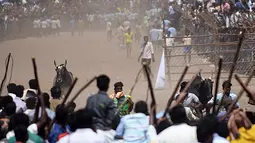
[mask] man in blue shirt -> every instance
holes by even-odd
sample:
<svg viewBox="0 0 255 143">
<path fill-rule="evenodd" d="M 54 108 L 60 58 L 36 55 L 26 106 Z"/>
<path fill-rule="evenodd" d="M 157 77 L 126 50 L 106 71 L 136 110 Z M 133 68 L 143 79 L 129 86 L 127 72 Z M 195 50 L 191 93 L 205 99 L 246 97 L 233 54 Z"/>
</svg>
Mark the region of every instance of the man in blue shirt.
<svg viewBox="0 0 255 143">
<path fill-rule="evenodd" d="M 144 101 L 138 101 L 135 105 L 135 110 L 134 108 L 135 114 L 125 115 L 127 116 L 122 117 L 121 121 L 116 130 L 116 134 L 115 139 L 123 139 L 124 141 L 124 143 L 131 143 L 129 142 L 136 143 L 147 143 L 148 141 L 147 135 L 146 135 L 149 125 L 149 120 L 147 103 Z"/>
<path fill-rule="evenodd" d="M 168 28 L 168 35 L 169 37 L 173 37 L 177 35 L 177 32 L 175 28 L 171 26 Z"/>
<path fill-rule="evenodd" d="M 227 106 L 223 104 L 225 103 L 229 103 L 230 100 L 233 101 L 237 98 L 237 95 L 236 94 L 231 92 L 231 86 L 232 86 L 231 82 L 227 80 L 228 81 L 224 81 L 222 85 L 223 91 L 223 93 L 219 93 L 217 94 L 216 103 L 218 106 L 220 103 L 223 96 L 223 103 L 222 107 L 223 107 L 222 109 L 225 110 L 223 109 L 224 107 L 225 106 Z M 210 107 L 212 107 L 214 101 L 214 97 L 212 97 L 211 100 L 208 101 L 209 108 Z M 238 107 L 240 107 L 240 104 L 238 103 L 235 105 Z M 227 102 L 224 102 L 225 101 Z"/>
</svg>

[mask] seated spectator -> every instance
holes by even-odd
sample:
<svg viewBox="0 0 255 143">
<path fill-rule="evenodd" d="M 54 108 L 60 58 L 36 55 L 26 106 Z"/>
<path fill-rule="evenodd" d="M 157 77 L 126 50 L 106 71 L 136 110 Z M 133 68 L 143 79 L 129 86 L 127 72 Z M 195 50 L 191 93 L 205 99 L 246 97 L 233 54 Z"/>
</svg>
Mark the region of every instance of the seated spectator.
<svg viewBox="0 0 255 143">
<path fill-rule="evenodd" d="M 70 125 L 71 128 L 74 132 L 60 139 L 57 143 L 107 143 L 106 138 L 102 135 L 97 133 L 95 128 L 93 128 L 93 117 L 95 116 L 91 110 L 83 109 L 82 109 L 75 112 L 74 115 L 75 116 L 73 121 Z"/>
<path fill-rule="evenodd" d="M 13 115 L 10 120 L 9 127 L 9 131 L 6 137 L 8 139 L 8 143 L 16 143 L 16 135 L 17 135 L 18 139 L 26 139 L 26 137 L 24 137 L 24 138 L 20 136 L 22 134 L 16 134 L 15 133 L 15 129 L 17 133 L 17 131 L 22 130 L 23 134 L 24 132 L 24 128 L 28 128 L 29 124 L 29 120 L 28 116 L 22 113 L 18 113 L 14 115 Z M 32 142 L 39 143 L 43 143 L 43 142 L 42 138 L 35 134 L 29 131 L 27 132 L 28 136 L 28 140 L 25 142 Z M 23 129 L 19 129 L 20 125 Z"/>
<path fill-rule="evenodd" d="M 186 123 L 188 123 L 188 119 L 186 115 L 185 108 L 182 106 L 184 105 L 178 105 L 174 107 L 169 111 L 169 114 L 173 123 L 173 125 L 164 130 L 159 134 L 158 133 L 157 140 L 158 142 L 177 143 L 197 143 L 196 127 L 194 126 L 190 126 Z"/>
<path fill-rule="evenodd" d="M 138 101 L 135 105 L 135 110 L 134 108 L 135 114 L 125 115 L 127 116 L 122 117 L 122 118 L 119 125 L 118 125 L 115 138 L 118 139 L 123 139 L 125 143 L 126 142 L 132 142 L 147 143 L 148 142 L 146 134 L 149 124 L 149 120 L 147 103 L 144 101 Z"/>
<path fill-rule="evenodd" d="M 214 115 L 208 114 L 210 115 L 208 115 L 202 119 L 197 127 L 197 137 L 199 142 L 204 143 L 229 143 L 229 141 L 224 138 L 219 136 L 217 133 L 217 129 L 220 124 L 219 123 L 217 119 Z"/>
</svg>

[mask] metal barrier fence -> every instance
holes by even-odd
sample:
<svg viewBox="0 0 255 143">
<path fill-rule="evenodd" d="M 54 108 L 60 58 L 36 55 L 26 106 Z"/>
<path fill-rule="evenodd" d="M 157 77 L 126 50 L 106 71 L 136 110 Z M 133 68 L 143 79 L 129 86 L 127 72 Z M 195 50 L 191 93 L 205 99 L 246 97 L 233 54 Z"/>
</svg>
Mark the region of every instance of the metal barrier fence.
<svg viewBox="0 0 255 143">
<path fill-rule="evenodd" d="M 231 67 L 236 50 L 238 41 L 230 42 L 223 42 L 225 41 L 230 41 L 226 39 L 222 41 L 218 39 L 223 39 L 232 36 L 227 34 L 221 35 L 219 34 L 215 35 L 211 35 L 191 36 L 192 41 L 192 45 L 183 45 L 183 43 L 177 42 L 173 42 L 176 44 L 167 45 L 165 55 L 167 61 L 168 73 L 171 77 L 170 78 L 171 81 L 175 81 L 177 76 L 175 75 L 181 74 L 181 72 L 184 68 L 185 65 L 189 65 L 190 67 L 188 74 L 193 74 L 199 69 L 203 69 L 202 74 L 213 78 L 216 68 L 217 70 L 217 63 L 221 55 L 223 58 L 223 73 L 228 72 Z M 250 71 L 255 64 L 255 44 L 254 46 L 255 41 L 253 41 L 254 33 L 247 33 L 244 40 L 240 51 L 239 56 L 236 67 L 235 72 L 241 74 L 249 74 Z M 182 38 L 186 37 L 172 37 L 177 41 L 182 41 Z M 191 49 L 185 52 L 185 47 L 189 47 Z"/>
</svg>

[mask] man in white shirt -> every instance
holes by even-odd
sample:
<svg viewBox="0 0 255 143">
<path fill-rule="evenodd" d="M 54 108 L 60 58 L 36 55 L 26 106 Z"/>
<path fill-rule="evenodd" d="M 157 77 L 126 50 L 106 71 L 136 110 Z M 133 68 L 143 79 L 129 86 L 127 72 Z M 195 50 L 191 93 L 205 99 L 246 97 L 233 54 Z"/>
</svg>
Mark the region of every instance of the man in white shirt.
<svg viewBox="0 0 255 143">
<path fill-rule="evenodd" d="M 125 21 L 123 24 L 125 31 L 126 33 L 130 27 L 131 29 L 131 23 L 129 21 Z"/>
<path fill-rule="evenodd" d="M 195 94 L 191 93 L 187 93 L 186 97 L 185 97 L 183 102 L 182 104 L 186 107 L 191 107 L 196 109 L 197 108 L 200 106 L 201 106 L 201 101 L 200 103 L 199 99 Z M 181 93 L 185 88 L 188 83 L 188 82 L 185 81 L 181 83 L 180 92 Z M 176 94 L 175 99 L 178 99 L 179 97 L 179 95 L 177 95 Z"/>
<path fill-rule="evenodd" d="M 197 127 L 195 126 L 189 126 L 187 123 L 188 120 L 186 114 L 185 108 L 181 105 L 179 104 L 171 109 L 169 112 L 169 114 L 173 123 L 173 125 L 167 128 L 157 135 L 155 133 L 155 128 L 152 126 L 149 127 L 148 132 L 151 141 L 154 141 L 158 143 L 198 143 L 197 138 L 197 132 L 196 134 Z"/>
<path fill-rule="evenodd" d="M 77 111 L 76 112 L 74 116 L 75 116 L 75 121 L 72 121 L 71 125 L 70 123 L 71 130 L 75 131 L 74 132 L 60 139 L 57 143 L 97 143 L 107 143 L 107 141 L 104 135 L 98 132 L 92 127 L 93 121 L 93 119 L 92 119 L 94 115 L 90 111 L 82 109 Z"/>
<path fill-rule="evenodd" d="M 141 60 L 142 65 L 145 65 L 150 66 L 151 61 L 154 62 L 155 62 L 154 54 L 154 50 L 153 45 L 152 43 L 148 41 L 148 36 L 144 36 L 144 44 L 142 46 L 140 55 L 138 59 L 138 63 L 140 60 L 140 58 L 142 58 L 142 62 Z M 151 74 L 152 78 L 153 76 L 153 75 L 151 71 L 148 72 Z"/>
<path fill-rule="evenodd" d="M 148 36 L 144 36 L 144 43 L 141 49 L 141 53 L 138 59 L 139 62 L 141 57 L 142 59 L 142 65 L 147 65 L 149 66 L 152 60 L 152 62 L 155 62 L 154 53 L 154 49 L 152 43 L 148 41 Z"/>
<path fill-rule="evenodd" d="M 184 45 L 185 47 L 184 48 L 184 52 L 185 56 L 184 59 L 187 65 L 188 64 L 189 64 L 191 60 L 191 46 L 190 46 L 192 41 L 191 36 L 191 35 L 187 33 L 186 35 L 185 33 L 185 38 L 183 38 Z"/>
<path fill-rule="evenodd" d="M 153 44 L 153 47 L 156 47 L 156 42 L 158 37 L 158 33 L 156 28 L 154 25 L 150 31 L 152 44 Z"/>
<path fill-rule="evenodd" d="M 58 25 L 58 23 L 56 19 L 54 17 L 51 22 L 51 26 L 52 30 L 54 36 L 56 36 Z"/>
<path fill-rule="evenodd" d="M 120 42 L 120 46 L 121 48 L 125 46 L 124 41 L 124 33 L 125 35 L 124 31 L 125 31 L 122 25 L 120 23 L 119 26 L 117 30 L 117 33 L 116 33 L 118 36 L 118 38 Z M 114 35 L 115 35 L 115 34 L 114 33 Z"/>
<path fill-rule="evenodd" d="M 109 43 L 111 40 L 112 34 L 112 30 L 111 26 L 112 28 L 112 23 L 109 21 L 108 20 L 106 27 L 107 35 L 107 39 Z"/>
<path fill-rule="evenodd" d="M 46 20 L 42 20 L 41 25 L 42 30 L 42 34 L 46 37 L 47 37 L 47 33 L 48 35 L 47 30 L 47 24 Z"/>
<path fill-rule="evenodd" d="M 161 47 L 163 42 L 163 29 L 160 29 L 158 26 L 157 33 L 157 40 L 156 45 L 159 47 Z"/>
<path fill-rule="evenodd" d="M 12 97 L 13 100 L 16 105 L 16 112 L 22 112 L 26 111 L 27 107 L 26 109 L 26 104 L 25 102 L 21 100 L 21 98 L 23 94 L 24 87 L 19 85 L 20 86 L 16 86 L 16 84 L 12 83 L 11 83 L 7 86 L 8 94 L 8 95 Z"/>
<path fill-rule="evenodd" d="M 58 18 L 56 19 L 57 25 L 57 33 L 59 37 L 60 35 L 60 27 L 61 29 L 60 19 Z"/>
</svg>

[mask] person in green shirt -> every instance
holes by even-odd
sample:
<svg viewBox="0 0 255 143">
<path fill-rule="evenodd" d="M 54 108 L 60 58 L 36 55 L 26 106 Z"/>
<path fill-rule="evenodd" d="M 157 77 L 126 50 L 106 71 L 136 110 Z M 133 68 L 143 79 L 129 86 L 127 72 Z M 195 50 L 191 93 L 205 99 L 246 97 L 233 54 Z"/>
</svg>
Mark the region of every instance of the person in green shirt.
<svg viewBox="0 0 255 143">
<path fill-rule="evenodd" d="M 9 124 L 9 131 L 6 136 L 8 141 L 8 143 L 14 143 L 18 142 L 27 143 L 44 143 L 43 139 L 35 133 L 33 133 L 30 131 L 28 131 L 29 123 L 29 117 L 23 113 L 15 113 L 11 118 Z"/>
<path fill-rule="evenodd" d="M 26 142 L 22 142 L 25 143 L 44 143 L 43 139 L 39 136 L 28 131 L 27 130 L 28 138 Z M 15 136 L 12 137 L 8 139 L 8 143 L 12 143 L 21 142 L 20 140 L 16 140 L 16 133 Z"/>
<path fill-rule="evenodd" d="M 123 83 L 121 82 L 116 82 L 114 85 L 114 93 L 109 96 L 109 98 L 113 99 L 114 104 L 117 109 L 117 113 L 118 113 L 120 117 L 124 116 L 128 114 L 132 111 L 133 107 L 133 103 L 134 104 L 132 100 L 130 95 L 125 95 L 123 91 Z"/>
</svg>

